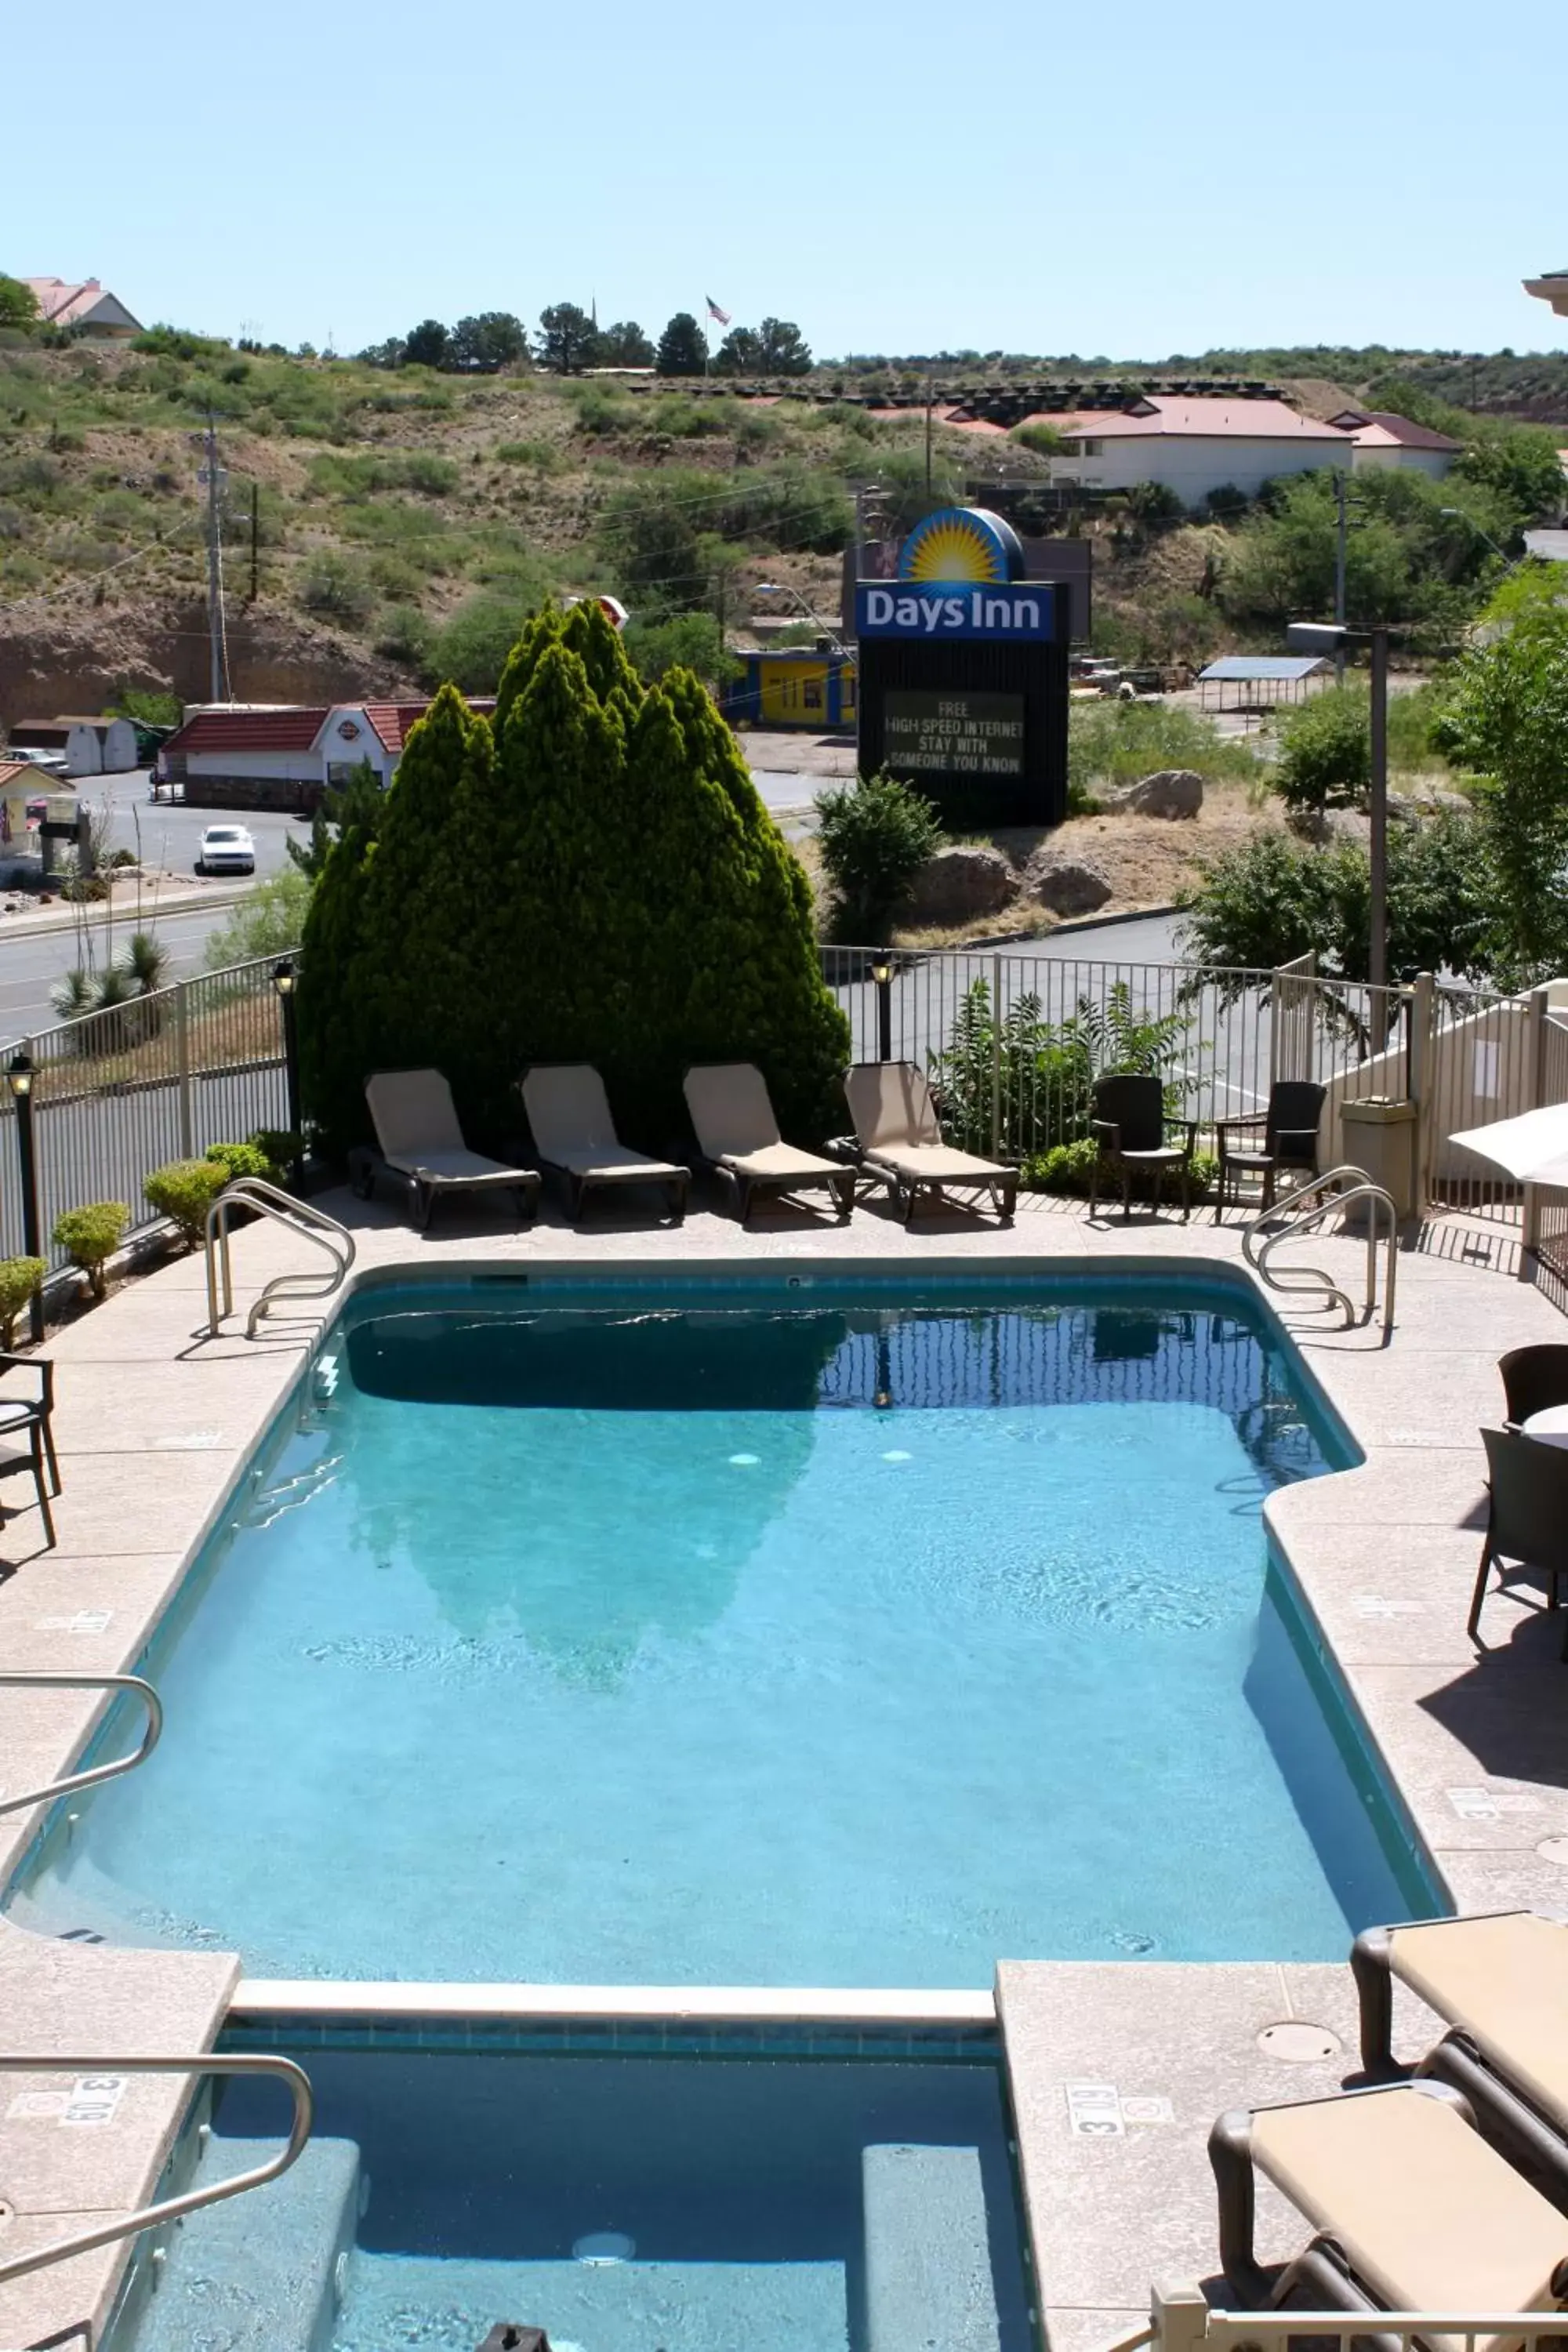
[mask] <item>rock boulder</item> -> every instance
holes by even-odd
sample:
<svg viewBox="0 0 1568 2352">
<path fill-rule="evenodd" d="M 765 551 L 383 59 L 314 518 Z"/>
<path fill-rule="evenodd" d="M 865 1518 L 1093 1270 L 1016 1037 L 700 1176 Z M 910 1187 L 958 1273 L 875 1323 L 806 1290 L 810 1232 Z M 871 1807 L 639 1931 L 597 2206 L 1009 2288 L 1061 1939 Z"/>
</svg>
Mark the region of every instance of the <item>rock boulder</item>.
<svg viewBox="0 0 1568 2352">
<path fill-rule="evenodd" d="M 1113 804 L 1117 811 L 1172 820 L 1195 819 L 1204 803 L 1204 781 L 1196 772 L 1174 768 L 1152 772 L 1117 793 Z"/>
<path fill-rule="evenodd" d="M 1039 852 L 1026 870 L 1025 892 L 1043 907 L 1063 918 L 1090 914 L 1103 906 L 1112 894 L 1112 883 L 1103 868 L 1093 859 L 1048 851 Z"/>
<path fill-rule="evenodd" d="M 957 924 L 998 912 L 1012 903 L 1017 890 L 1017 877 L 1010 861 L 1001 850 L 982 845 L 952 845 L 935 852 L 920 872 L 901 919 L 907 924 L 942 926 Z"/>
</svg>

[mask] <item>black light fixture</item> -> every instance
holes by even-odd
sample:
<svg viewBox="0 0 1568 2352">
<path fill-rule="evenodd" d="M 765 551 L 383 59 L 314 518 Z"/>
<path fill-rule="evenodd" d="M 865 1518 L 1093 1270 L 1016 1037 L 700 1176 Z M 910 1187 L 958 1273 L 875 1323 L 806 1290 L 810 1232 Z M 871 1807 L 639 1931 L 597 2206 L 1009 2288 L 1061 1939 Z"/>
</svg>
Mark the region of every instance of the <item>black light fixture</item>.
<svg viewBox="0 0 1568 2352">
<path fill-rule="evenodd" d="M 877 988 L 878 1035 L 878 1059 L 886 1064 L 891 1059 L 891 985 L 895 966 L 890 955 L 881 954 L 870 964 L 870 976 Z"/>
<path fill-rule="evenodd" d="M 13 1096 L 19 1100 L 30 1095 L 34 1077 L 34 1065 L 30 1056 L 25 1050 L 20 1050 L 12 1057 L 7 1069 L 7 1080 Z"/>
<path fill-rule="evenodd" d="M 35 1107 L 31 1097 L 36 1072 L 32 1058 L 25 1048 L 17 1051 L 7 1065 L 6 1077 L 15 1103 L 24 1254 L 36 1258 L 43 1255 L 37 1148 L 34 1130 Z M 42 1286 L 33 1291 L 29 1303 L 29 1328 L 34 1342 L 42 1342 L 45 1328 Z"/>
<path fill-rule="evenodd" d="M 875 983 L 879 987 L 884 987 L 889 984 L 892 977 L 893 968 L 890 960 L 883 958 L 873 962 L 871 969 L 871 976 Z"/>
<path fill-rule="evenodd" d="M 275 964 L 272 974 L 272 985 L 279 997 L 285 999 L 292 996 L 296 984 L 296 975 L 294 966 L 290 960 L 285 959 Z"/>
</svg>

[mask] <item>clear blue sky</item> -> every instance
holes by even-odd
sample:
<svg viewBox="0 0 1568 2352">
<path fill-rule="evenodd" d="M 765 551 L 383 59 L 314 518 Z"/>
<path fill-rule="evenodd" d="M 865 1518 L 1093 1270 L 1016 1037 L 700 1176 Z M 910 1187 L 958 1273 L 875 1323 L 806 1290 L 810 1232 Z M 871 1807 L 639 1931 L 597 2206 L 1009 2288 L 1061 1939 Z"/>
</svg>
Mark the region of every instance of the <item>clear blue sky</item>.
<svg viewBox="0 0 1568 2352">
<path fill-rule="evenodd" d="M 771 313 L 796 320 L 818 354 L 965 347 L 1156 358 L 1215 345 L 1373 341 L 1423 347 L 1562 349 L 1568 325 L 1520 290 L 1521 276 L 1568 265 L 1568 203 L 1562 169 L 1562 0 L 1279 9 L 1258 0 L 1063 7 L 1059 1 L 679 0 L 657 7 L 624 0 L 283 0 L 202 10 L 178 0 L 13 8 L 5 42 L 13 131 L 38 106 L 0 208 L 0 269 L 103 279 L 143 319 L 352 351 L 429 316 L 500 308 L 532 322 L 548 301 L 596 298 L 601 320 L 633 316 L 653 330 L 710 292 L 742 323 Z"/>
</svg>

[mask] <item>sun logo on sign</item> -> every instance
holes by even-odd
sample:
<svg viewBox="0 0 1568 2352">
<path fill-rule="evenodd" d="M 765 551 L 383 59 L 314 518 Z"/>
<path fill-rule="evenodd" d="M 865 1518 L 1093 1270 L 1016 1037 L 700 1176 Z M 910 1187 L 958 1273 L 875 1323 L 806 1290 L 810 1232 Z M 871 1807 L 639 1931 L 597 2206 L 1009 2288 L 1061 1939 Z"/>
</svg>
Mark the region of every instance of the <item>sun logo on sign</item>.
<svg viewBox="0 0 1568 2352">
<path fill-rule="evenodd" d="M 934 512 L 919 524 L 904 542 L 899 567 L 900 578 L 919 582 L 1008 583 L 1022 572 L 1022 551 L 1009 525 L 980 509 L 950 508 Z"/>
</svg>

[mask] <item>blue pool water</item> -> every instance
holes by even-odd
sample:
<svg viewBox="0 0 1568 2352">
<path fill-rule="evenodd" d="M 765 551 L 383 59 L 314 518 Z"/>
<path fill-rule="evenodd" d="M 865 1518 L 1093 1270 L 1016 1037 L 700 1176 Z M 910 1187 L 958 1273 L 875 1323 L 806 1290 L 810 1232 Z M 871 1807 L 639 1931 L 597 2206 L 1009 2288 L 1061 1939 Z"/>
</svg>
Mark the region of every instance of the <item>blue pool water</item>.
<svg viewBox="0 0 1568 2352">
<path fill-rule="evenodd" d="M 889 2325 L 929 2263 L 984 2306 L 1000 2352 L 1030 2352 L 1030 2330 L 1001 2077 L 995 2063 L 798 2060 L 750 2056 L 569 2057 L 321 2049 L 272 2033 L 266 2046 L 291 2048 L 313 2081 L 317 2136 L 356 2149 L 368 2189 L 347 2263 L 331 2352 L 473 2352 L 499 2319 L 545 2326 L 556 2352 L 739 2352 L 742 2347 L 847 2352 L 851 2344 L 910 2342 Z M 218 2107 L 217 2132 L 259 2141 L 279 2131 L 279 2101 L 272 2089 L 235 2084 Z M 908 2184 L 891 2203 L 878 2184 L 899 2157 Z M 268 2232 L 265 2189 L 249 2200 L 251 2230 Z M 191 2251 L 181 2243 L 170 2284 Z"/>
<path fill-rule="evenodd" d="M 1098 1293 L 645 1292 L 552 1302 L 492 1289 L 372 1293 L 337 1339 L 338 1393 L 297 1421 L 154 1654 L 169 1727 L 149 1766 L 100 1792 L 12 1901 L 37 1927 L 240 1949 L 257 1974 L 586 1982 L 985 1985 L 997 1957 L 1339 1958 L 1360 1924 L 1430 1906 L 1266 1558 L 1258 1511 L 1270 1487 L 1349 1458 L 1276 1342 L 1229 1292 L 1121 1286 Z"/>
</svg>

